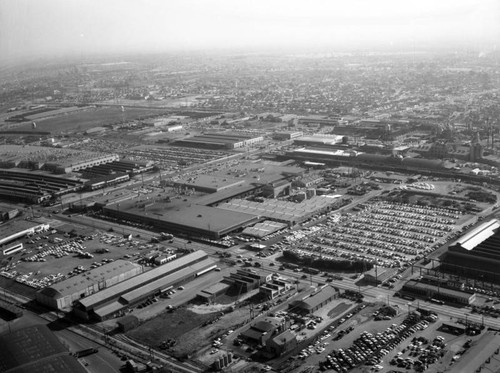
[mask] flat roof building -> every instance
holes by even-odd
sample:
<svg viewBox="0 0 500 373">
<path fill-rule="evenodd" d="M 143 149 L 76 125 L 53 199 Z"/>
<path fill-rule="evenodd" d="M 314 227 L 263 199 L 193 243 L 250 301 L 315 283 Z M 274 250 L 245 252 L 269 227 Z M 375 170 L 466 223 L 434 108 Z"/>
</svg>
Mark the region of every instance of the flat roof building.
<svg viewBox="0 0 500 373">
<path fill-rule="evenodd" d="M 456 290 L 446 288 L 434 285 L 413 280 L 410 280 L 404 284 L 401 290 L 404 292 L 407 292 L 426 299 L 434 299 L 441 300 L 445 302 L 468 305 L 475 301 L 476 295 Z"/>
<path fill-rule="evenodd" d="M 132 204 L 120 203 L 104 207 L 103 210 L 106 215 L 131 221 L 135 221 L 152 225 L 162 231 L 185 234 L 189 235 L 194 234 L 217 239 L 224 235 L 257 222 L 260 220 L 260 216 L 240 211 L 229 211 L 218 208 L 198 205 L 192 206 L 185 206 L 175 211 L 145 211 L 140 208 L 135 208 Z"/>
</svg>

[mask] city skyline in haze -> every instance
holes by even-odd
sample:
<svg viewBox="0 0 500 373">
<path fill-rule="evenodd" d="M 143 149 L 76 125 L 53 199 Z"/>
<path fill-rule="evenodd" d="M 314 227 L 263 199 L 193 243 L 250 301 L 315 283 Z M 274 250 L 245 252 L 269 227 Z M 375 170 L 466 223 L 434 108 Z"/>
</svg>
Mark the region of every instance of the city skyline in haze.
<svg viewBox="0 0 500 373">
<path fill-rule="evenodd" d="M 39 0 L 2 0 L 0 7 L 0 59 L 9 60 L 24 58 L 75 56 L 85 57 L 105 53 L 156 52 L 238 49 L 290 49 L 297 48 L 318 49 L 325 48 L 344 49 L 396 48 L 419 49 L 428 46 L 464 45 L 480 48 L 496 49 L 500 36 L 500 0 L 443 0 L 439 1 L 357 0 L 352 1 L 322 0 L 303 1 L 289 0 L 248 1 L 244 0 L 144 0 L 140 1 L 122 0 Z"/>
</svg>

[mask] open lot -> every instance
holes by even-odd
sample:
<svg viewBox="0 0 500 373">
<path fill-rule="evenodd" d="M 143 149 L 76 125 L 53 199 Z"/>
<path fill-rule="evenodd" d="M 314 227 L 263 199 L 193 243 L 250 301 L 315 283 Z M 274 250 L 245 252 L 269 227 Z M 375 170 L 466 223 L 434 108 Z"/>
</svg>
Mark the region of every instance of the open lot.
<svg viewBox="0 0 500 373">
<path fill-rule="evenodd" d="M 36 122 L 38 131 L 47 131 L 56 134 L 72 132 L 80 132 L 85 131 L 93 127 L 102 126 L 108 124 L 126 122 L 153 115 L 159 115 L 163 113 L 162 110 L 146 108 L 126 108 L 124 112 L 119 105 L 115 107 L 90 108 L 86 110 L 55 117 L 44 118 L 38 118 Z M 16 130 L 21 130 L 28 131 L 32 129 L 32 123 L 24 123 L 16 127 Z M 50 115 L 49 111 L 46 115 Z"/>
</svg>

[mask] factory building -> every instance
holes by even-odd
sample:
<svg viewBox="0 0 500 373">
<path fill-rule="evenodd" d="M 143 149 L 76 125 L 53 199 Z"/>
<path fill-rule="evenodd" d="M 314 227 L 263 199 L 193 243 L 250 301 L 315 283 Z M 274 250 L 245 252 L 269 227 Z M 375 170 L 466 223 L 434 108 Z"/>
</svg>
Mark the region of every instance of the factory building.
<svg viewBox="0 0 500 373">
<path fill-rule="evenodd" d="M 229 211 L 213 207 L 197 205 L 184 207 L 174 212 L 168 211 L 162 213 L 156 212 L 149 212 L 145 205 L 136 205 L 132 202 L 125 202 L 103 207 L 103 211 L 105 215 L 120 219 L 148 224 L 155 227 L 161 231 L 167 231 L 176 234 L 195 235 L 202 236 L 214 239 L 218 239 L 224 235 L 253 224 L 261 220 L 259 215 L 235 211 Z"/>
<path fill-rule="evenodd" d="M 410 293 L 422 298 L 429 299 L 437 299 L 446 302 L 464 305 L 469 305 L 476 299 L 476 295 L 452 289 L 450 289 L 413 280 L 411 280 L 404 284 L 401 290 L 406 293 Z"/>
<path fill-rule="evenodd" d="M 337 290 L 330 286 L 326 286 L 319 291 L 304 299 L 300 300 L 296 300 L 292 302 L 289 306 L 289 310 L 295 313 L 304 315 L 313 313 L 327 304 L 333 300 L 338 298 L 339 294 Z"/>
<path fill-rule="evenodd" d="M 176 141 L 174 144 L 180 146 L 216 149 L 235 149 L 253 145 L 264 140 L 263 136 L 253 134 L 233 133 L 214 133 L 212 134 L 204 134 L 197 136 L 190 137 L 185 139 Z"/>
<path fill-rule="evenodd" d="M 112 286 L 79 300 L 73 308 L 75 315 L 83 319 L 94 319 L 103 320 L 114 316 L 127 307 L 131 307 L 147 299 L 160 294 L 216 268 L 216 266 L 204 251 L 199 250 L 172 261 Z"/>
<path fill-rule="evenodd" d="M 245 340 L 247 343 L 256 344 L 260 345 L 265 346 L 267 341 L 273 337 L 277 333 L 282 333 L 285 329 L 285 324 L 283 320 L 279 318 L 271 317 L 267 317 L 262 320 L 258 321 L 253 324 L 246 330 L 240 334 L 241 338 Z"/>
<path fill-rule="evenodd" d="M 75 302 L 116 284 L 138 275 L 142 272 L 142 266 L 125 260 L 117 260 L 112 262 L 78 275 L 74 276 L 45 288 L 37 292 L 36 296 L 36 300 L 40 303 L 52 309 L 69 310 Z"/>
<path fill-rule="evenodd" d="M 441 257 L 443 267 L 447 270 L 455 272 L 462 271 L 472 277 L 480 277 L 485 281 L 489 281 L 499 283 L 500 277 L 498 274 L 498 269 L 500 265 L 500 223 L 497 218 L 483 223 L 450 245 L 447 252 Z"/>
<path fill-rule="evenodd" d="M 257 202 L 240 199 L 235 199 L 219 205 L 218 208 L 225 210 L 262 216 L 276 221 L 285 223 L 291 226 L 306 220 L 313 215 L 329 211 L 338 205 L 339 195 L 326 195 L 324 196 L 315 196 L 301 203 L 297 203 L 278 200 L 266 200 L 263 202 Z"/>
<path fill-rule="evenodd" d="M 271 281 L 273 275 L 265 272 L 250 268 L 238 268 L 236 272 L 231 273 L 229 277 L 225 277 L 225 281 L 236 286 L 241 289 L 241 292 L 247 292 L 257 288 L 261 285 Z"/>
<path fill-rule="evenodd" d="M 288 329 L 270 339 L 266 343 L 266 349 L 275 356 L 279 356 L 289 351 L 292 351 L 298 344 L 297 338 L 295 334 Z"/>
<path fill-rule="evenodd" d="M 265 298 L 271 300 L 290 290 L 293 286 L 290 280 L 279 276 L 272 276 L 272 279 L 259 287 L 259 293 L 263 294 Z"/>
</svg>

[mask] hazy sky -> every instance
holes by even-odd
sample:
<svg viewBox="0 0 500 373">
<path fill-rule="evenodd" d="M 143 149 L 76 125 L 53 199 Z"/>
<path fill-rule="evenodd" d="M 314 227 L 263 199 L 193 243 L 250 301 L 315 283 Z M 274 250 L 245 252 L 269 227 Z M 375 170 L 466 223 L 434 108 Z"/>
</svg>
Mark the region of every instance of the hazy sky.
<svg viewBox="0 0 500 373">
<path fill-rule="evenodd" d="M 493 44 L 500 40 L 500 0 L 0 0 L 0 58 L 14 58 L 19 56 L 82 55 L 104 52 L 191 50 L 216 48 L 303 47 L 317 48 L 326 47 L 360 47 L 402 45 L 426 45 L 440 42 L 485 43 Z"/>
</svg>

